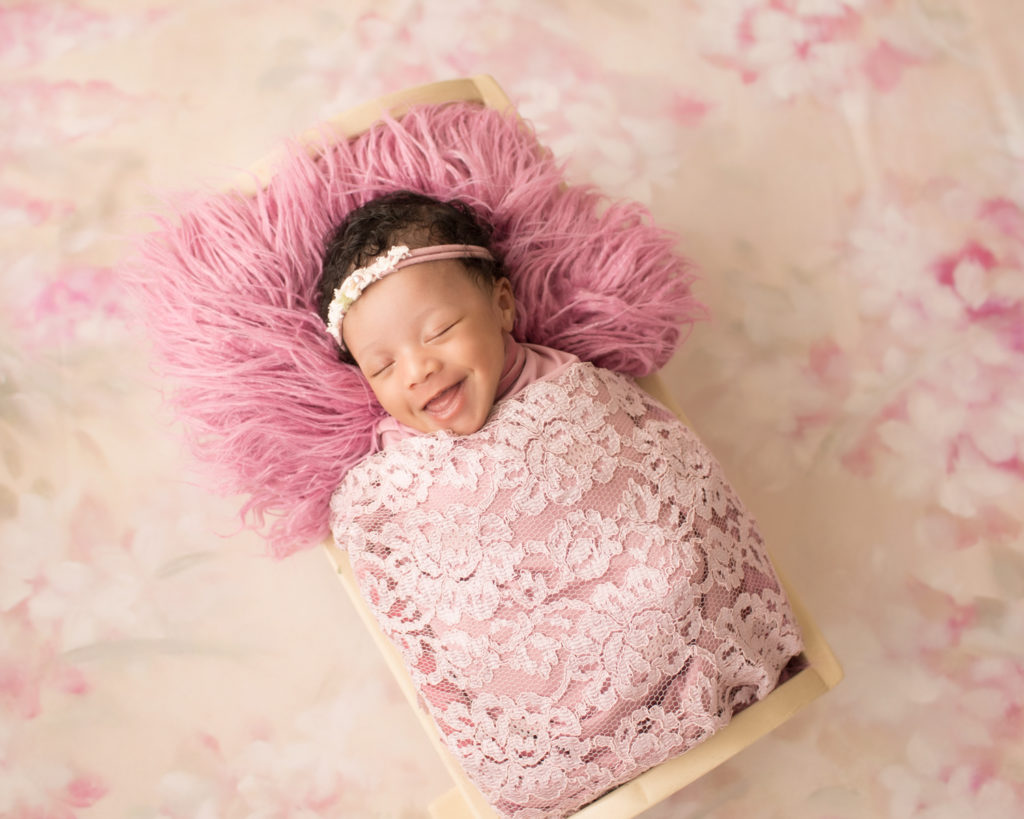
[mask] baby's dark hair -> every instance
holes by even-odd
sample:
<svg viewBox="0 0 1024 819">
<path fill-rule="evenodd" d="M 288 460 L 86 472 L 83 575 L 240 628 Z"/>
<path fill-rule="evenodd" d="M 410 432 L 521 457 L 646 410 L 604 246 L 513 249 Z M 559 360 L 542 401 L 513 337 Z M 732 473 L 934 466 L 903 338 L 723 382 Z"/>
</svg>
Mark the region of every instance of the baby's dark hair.
<svg viewBox="0 0 1024 819">
<path fill-rule="evenodd" d="M 319 315 L 325 323 L 335 289 L 355 270 L 365 266 L 395 245 L 406 245 L 412 249 L 445 244 L 466 244 L 490 248 L 492 228 L 477 216 L 470 206 L 459 200 L 442 201 L 422 194 L 403 190 L 382 195 L 351 211 L 340 224 L 327 242 L 319 291 Z M 483 259 L 468 258 L 459 260 L 480 285 L 490 287 L 505 275 L 500 262 Z M 342 360 L 354 363 L 347 351 L 341 351 Z"/>
</svg>

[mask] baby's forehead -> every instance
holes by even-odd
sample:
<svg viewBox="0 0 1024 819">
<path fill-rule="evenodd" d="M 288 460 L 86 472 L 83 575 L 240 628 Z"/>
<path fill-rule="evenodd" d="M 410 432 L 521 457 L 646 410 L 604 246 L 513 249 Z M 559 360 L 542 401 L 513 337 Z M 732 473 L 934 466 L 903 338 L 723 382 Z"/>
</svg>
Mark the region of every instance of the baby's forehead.
<svg viewBox="0 0 1024 819">
<path fill-rule="evenodd" d="M 346 333 L 351 329 L 354 341 L 368 341 L 372 338 L 384 337 L 404 327 L 421 323 L 442 312 L 486 310 L 487 287 L 461 259 L 450 259 L 410 266 L 396 271 L 369 285 L 352 305 L 345 321 Z"/>
<path fill-rule="evenodd" d="M 414 294 L 414 298 L 418 301 L 448 300 L 469 290 L 468 285 L 474 285 L 476 289 L 481 289 L 479 279 L 464 259 L 452 258 L 421 263 L 407 266 L 388 274 L 364 290 L 360 300 L 374 293 L 387 293 L 393 298 L 398 294 Z"/>
</svg>

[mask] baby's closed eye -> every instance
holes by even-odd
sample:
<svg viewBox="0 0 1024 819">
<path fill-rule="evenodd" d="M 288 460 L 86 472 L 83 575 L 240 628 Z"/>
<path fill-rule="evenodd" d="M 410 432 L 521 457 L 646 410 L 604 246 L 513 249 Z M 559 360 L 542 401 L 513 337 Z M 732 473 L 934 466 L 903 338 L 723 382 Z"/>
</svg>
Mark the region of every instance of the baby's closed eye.
<svg viewBox="0 0 1024 819">
<path fill-rule="evenodd" d="M 428 334 L 428 341 L 432 341 L 441 338 L 458 324 L 458 320 L 443 323 L 438 329 L 436 329 Z"/>
</svg>

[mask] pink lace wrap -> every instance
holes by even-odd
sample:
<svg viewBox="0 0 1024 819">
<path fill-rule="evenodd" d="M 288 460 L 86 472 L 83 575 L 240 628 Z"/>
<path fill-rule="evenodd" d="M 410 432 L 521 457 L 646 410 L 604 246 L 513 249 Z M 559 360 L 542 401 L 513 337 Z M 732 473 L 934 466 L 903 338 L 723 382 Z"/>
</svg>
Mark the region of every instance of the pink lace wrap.
<svg viewBox="0 0 1024 819">
<path fill-rule="evenodd" d="M 368 458 L 350 471 L 332 498 L 332 527 L 339 546 L 348 549 L 359 587 L 382 628 L 398 649 L 447 746 L 500 814 L 518 818 L 567 815 L 624 781 L 704 740 L 776 685 L 783 667 L 803 649 L 798 628 L 755 526 L 710 453 L 679 420 L 625 377 L 581 362 L 500 402 L 481 431 L 462 437 L 439 433 L 408 438 Z"/>
</svg>

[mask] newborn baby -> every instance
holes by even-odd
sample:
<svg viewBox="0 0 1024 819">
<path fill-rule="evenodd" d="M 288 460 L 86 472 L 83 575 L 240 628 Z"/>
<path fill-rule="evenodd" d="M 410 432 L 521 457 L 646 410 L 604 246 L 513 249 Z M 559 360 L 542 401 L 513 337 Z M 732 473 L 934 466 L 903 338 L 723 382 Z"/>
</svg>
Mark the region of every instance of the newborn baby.
<svg viewBox="0 0 1024 819">
<path fill-rule="evenodd" d="M 517 342 L 511 337 L 516 307 L 512 286 L 489 247 L 490 231 L 466 205 L 402 192 L 371 201 L 347 217 L 326 249 L 320 313 L 344 360 L 357 365 L 388 415 L 377 425 L 374 451 L 347 474 L 332 498 L 331 523 L 338 546 L 348 550 L 358 585 L 384 632 L 395 643 L 448 748 L 498 812 L 510 817 L 566 816 L 615 786 L 701 742 L 775 687 L 786 664 L 803 649 L 795 620 L 764 550 L 760 534 L 709 452 L 679 420 L 625 377 L 552 349 Z"/>
</svg>

